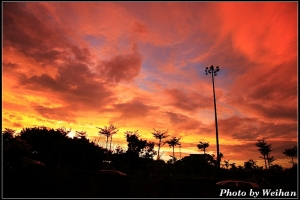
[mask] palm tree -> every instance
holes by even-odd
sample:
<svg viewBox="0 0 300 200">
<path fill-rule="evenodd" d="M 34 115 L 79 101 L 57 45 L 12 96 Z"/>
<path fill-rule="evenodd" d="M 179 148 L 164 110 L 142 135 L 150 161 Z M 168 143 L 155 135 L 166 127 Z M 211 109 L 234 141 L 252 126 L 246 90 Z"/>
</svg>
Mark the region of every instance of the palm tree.
<svg viewBox="0 0 300 200">
<path fill-rule="evenodd" d="M 112 137 L 112 136 L 118 132 L 117 126 L 116 128 L 114 125 L 110 125 L 110 151 L 111 151 Z"/>
<path fill-rule="evenodd" d="M 167 135 L 168 130 L 160 130 L 162 131 L 154 129 L 154 132 L 152 132 L 153 136 L 160 141 L 157 143 L 158 147 L 157 156 L 157 160 L 159 160 L 161 155 L 160 154 L 160 148 L 167 142 L 162 140 L 166 138 L 170 135 Z"/>
<path fill-rule="evenodd" d="M 180 145 L 181 145 L 179 141 L 181 138 L 181 137 L 178 138 L 174 137 L 173 138 L 167 141 L 166 143 L 168 143 L 169 147 L 172 147 L 173 149 L 173 162 L 175 162 L 174 149 L 175 146 Z"/>
<path fill-rule="evenodd" d="M 197 145 L 198 149 L 202 150 L 203 149 L 205 155 L 205 153 L 206 148 L 210 147 L 209 146 L 209 142 L 203 142 L 199 141 L 201 142 Z"/>
<path fill-rule="evenodd" d="M 258 142 L 254 144 L 259 148 L 259 152 L 264 156 L 259 158 L 263 158 L 265 163 L 265 167 L 267 170 L 267 162 L 268 164 L 268 168 L 271 166 L 269 166 L 271 162 L 275 160 L 274 157 L 269 157 L 271 151 L 273 150 L 271 144 L 267 144 L 267 143 L 263 137 L 263 139 L 256 141 Z"/>
<path fill-rule="evenodd" d="M 293 146 L 295 147 L 289 149 L 289 148 L 284 150 L 282 153 L 287 156 L 290 157 L 291 157 L 291 162 L 294 167 L 295 164 L 293 158 L 296 158 L 297 156 L 297 146 Z"/>
<path fill-rule="evenodd" d="M 111 124 L 109 127 L 106 127 L 106 126 L 103 128 L 96 127 L 100 129 L 99 134 L 105 135 L 106 137 L 106 148 L 107 150 L 108 140 L 109 136 L 110 138 L 110 148 L 109 152 L 111 149 L 112 135 L 117 133 L 118 131 L 118 130 L 115 126 Z"/>
</svg>

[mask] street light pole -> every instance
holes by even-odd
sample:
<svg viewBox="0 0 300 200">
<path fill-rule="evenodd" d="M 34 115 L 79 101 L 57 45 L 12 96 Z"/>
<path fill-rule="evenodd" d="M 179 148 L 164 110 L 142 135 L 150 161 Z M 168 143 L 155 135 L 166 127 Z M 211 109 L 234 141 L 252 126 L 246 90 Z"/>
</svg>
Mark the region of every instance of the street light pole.
<svg viewBox="0 0 300 200">
<path fill-rule="evenodd" d="M 220 162 L 219 147 L 218 130 L 217 116 L 216 105 L 215 91 L 214 84 L 214 76 L 216 76 L 218 71 L 221 69 L 217 66 L 215 69 L 213 65 L 210 68 L 206 67 L 205 74 L 207 75 L 209 74 L 207 73 L 212 74 L 213 93 L 214 101 L 215 120 L 216 132 L 216 138 L 217 154 L 217 167 L 220 168 Z"/>
</svg>

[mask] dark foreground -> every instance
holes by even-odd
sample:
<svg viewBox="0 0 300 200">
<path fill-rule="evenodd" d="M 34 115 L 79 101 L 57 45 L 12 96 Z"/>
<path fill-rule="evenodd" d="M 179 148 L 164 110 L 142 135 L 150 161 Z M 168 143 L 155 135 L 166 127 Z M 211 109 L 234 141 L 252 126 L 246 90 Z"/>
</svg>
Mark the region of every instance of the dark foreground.
<svg viewBox="0 0 300 200">
<path fill-rule="evenodd" d="M 249 197 L 249 190 L 244 190 L 238 191 L 230 190 L 231 193 L 225 193 L 220 197 L 220 189 L 212 182 L 201 181 L 176 180 L 171 178 L 165 179 L 154 179 L 139 177 L 115 177 L 107 176 L 94 172 L 54 168 L 26 168 L 16 171 L 4 170 L 3 189 L 3 197 L 6 198 L 218 198 Z M 258 197 L 275 198 L 297 198 L 297 196 L 283 196 L 277 191 L 277 196 L 261 196 L 262 192 Z M 284 188 L 287 191 L 297 191 L 296 187 Z M 277 188 L 271 188 L 275 195 Z"/>
</svg>

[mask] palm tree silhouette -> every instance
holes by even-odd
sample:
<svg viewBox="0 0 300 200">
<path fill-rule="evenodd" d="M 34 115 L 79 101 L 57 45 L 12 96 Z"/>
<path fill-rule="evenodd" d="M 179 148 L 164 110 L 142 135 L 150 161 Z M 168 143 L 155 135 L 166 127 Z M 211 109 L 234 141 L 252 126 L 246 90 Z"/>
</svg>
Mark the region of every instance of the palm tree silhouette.
<svg viewBox="0 0 300 200">
<path fill-rule="evenodd" d="M 160 148 L 167 142 L 162 140 L 166 138 L 170 135 L 167 135 L 168 130 L 160 130 L 162 131 L 154 129 L 154 132 L 152 132 L 153 136 L 160 141 L 157 143 L 158 147 L 157 156 L 157 160 L 159 160 L 161 155 L 160 154 Z"/>
<path fill-rule="evenodd" d="M 118 131 L 117 127 L 112 124 L 109 127 L 105 126 L 104 128 L 96 127 L 96 128 L 100 129 L 99 134 L 105 135 L 106 137 L 106 148 L 108 151 L 107 147 L 108 143 L 108 139 L 110 136 L 110 148 L 109 152 L 111 149 L 112 135 L 117 133 Z"/>
<path fill-rule="evenodd" d="M 206 148 L 210 147 L 209 146 L 209 142 L 203 142 L 199 141 L 201 142 L 197 145 L 198 149 L 203 150 L 204 151 L 204 155 L 205 153 Z"/>
<path fill-rule="evenodd" d="M 173 138 L 167 141 L 168 145 L 173 148 L 173 162 L 175 162 L 174 149 L 175 146 L 180 145 L 181 145 L 179 141 L 181 138 L 181 137 L 178 138 L 174 137 Z"/>
<path fill-rule="evenodd" d="M 255 145 L 260 149 L 258 149 L 261 154 L 262 156 L 264 156 L 259 158 L 263 158 L 265 163 L 265 167 L 266 169 L 270 167 L 269 165 L 272 161 L 272 157 L 270 158 L 269 156 L 271 151 L 273 150 L 271 144 L 267 144 L 267 141 L 266 143 L 265 138 L 264 138 L 260 140 L 259 139 Z M 268 162 L 268 166 L 267 168 L 267 164 Z"/>
</svg>

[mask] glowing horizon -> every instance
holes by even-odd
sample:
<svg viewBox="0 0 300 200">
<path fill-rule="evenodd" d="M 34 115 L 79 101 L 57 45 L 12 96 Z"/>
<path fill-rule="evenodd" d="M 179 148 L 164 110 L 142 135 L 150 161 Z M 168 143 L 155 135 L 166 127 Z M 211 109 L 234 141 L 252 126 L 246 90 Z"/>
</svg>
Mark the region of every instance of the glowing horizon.
<svg viewBox="0 0 300 200">
<path fill-rule="evenodd" d="M 274 149 L 270 154 L 277 159 L 273 162 L 287 168 L 291 166 L 290 159 L 283 154 L 283 150 L 297 145 L 298 137 L 298 83 L 298 39 L 298 2 L 292 2 L 87 2 L 3 2 L 2 89 L 2 127 L 17 130 L 28 127 L 44 126 L 56 129 L 62 127 L 76 131 L 86 131 L 89 137 L 98 137 L 98 128 L 114 124 L 120 131 L 113 136 L 113 141 L 127 145 L 123 132 L 139 130 L 141 138 L 156 142 L 151 133 L 154 128 L 158 130 L 167 130 L 170 136 L 182 137 L 182 156 L 194 153 L 204 153 L 197 148 L 198 141 L 209 142 L 208 153 L 216 155 L 215 124 L 211 76 L 206 76 L 204 69 L 212 65 L 220 67 L 215 83 L 220 150 L 224 155 L 224 160 L 241 165 L 250 159 L 256 160 L 259 166 L 264 166 L 254 142 L 263 137 Z M 171 153 L 172 149 L 165 145 L 162 150 L 166 159 Z M 180 151 L 176 146 L 177 158 Z"/>
</svg>

